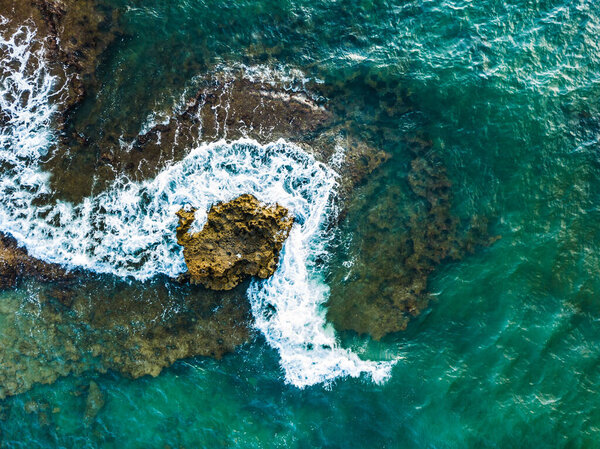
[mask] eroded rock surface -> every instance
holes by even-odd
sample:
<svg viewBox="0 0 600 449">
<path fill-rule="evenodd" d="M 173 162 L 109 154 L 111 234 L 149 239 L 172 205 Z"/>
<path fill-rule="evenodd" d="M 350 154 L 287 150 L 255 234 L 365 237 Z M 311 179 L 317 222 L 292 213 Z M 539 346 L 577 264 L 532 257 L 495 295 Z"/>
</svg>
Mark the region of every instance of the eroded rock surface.
<svg viewBox="0 0 600 449">
<path fill-rule="evenodd" d="M 275 272 L 283 244 L 289 234 L 294 220 L 286 208 L 278 205 L 266 205 L 258 201 L 254 196 L 247 194 L 228 202 L 213 205 L 208 213 L 207 221 L 201 232 L 189 233 L 190 228 L 195 219 L 195 209 L 183 210 L 178 211 L 179 223 L 177 230 L 177 242 L 184 247 L 184 255 L 190 281 L 215 290 L 231 290 L 249 276 L 257 276 L 264 279 L 270 277 Z"/>
</svg>

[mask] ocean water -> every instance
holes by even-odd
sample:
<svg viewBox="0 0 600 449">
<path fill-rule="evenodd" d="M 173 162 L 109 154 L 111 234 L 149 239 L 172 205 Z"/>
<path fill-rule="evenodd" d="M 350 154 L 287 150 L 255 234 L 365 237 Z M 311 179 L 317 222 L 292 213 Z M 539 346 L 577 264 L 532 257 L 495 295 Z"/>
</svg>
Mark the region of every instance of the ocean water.
<svg viewBox="0 0 600 449">
<path fill-rule="evenodd" d="M 19 72 L 17 63 L 28 55 L 27 38 L 6 44 L 14 52 L 3 73 L 3 89 L 23 92 L 23 73 L 30 87 L 27 97 L 3 96 L 0 107 L 20 118 L 0 136 L 2 156 L 0 229 L 14 234 L 34 255 L 56 262 L 139 279 L 178 272 L 182 263 L 168 230 L 177 208 L 189 203 L 200 207 L 251 190 L 263 201 L 280 201 L 301 218 L 285 247 L 281 270 L 269 282 L 252 284 L 247 292 L 259 331 L 252 341 L 220 360 L 202 357 L 177 362 L 158 376 L 131 380 L 113 372 L 70 375 L 0 402 L 0 447 L 233 448 L 600 447 L 600 385 L 599 260 L 600 240 L 598 161 L 600 85 L 600 8 L 592 1 L 427 1 L 243 1 L 227 4 L 209 1 L 110 0 L 121 12 L 122 37 L 110 47 L 97 72 L 101 86 L 73 118 L 92 135 L 111 126 L 134 134 L 178 101 L 198 76 L 215 66 L 243 66 L 283 72 L 298 71 L 308 79 L 319 80 L 335 107 L 373 145 L 390 153 L 392 158 L 353 193 L 353 205 L 341 228 L 356 245 L 369 236 L 363 216 L 386 217 L 382 210 L 414 202 L 406 179 L 411 156 L 402 138 L 420 131 L 429 136 L 453 183 L 454 213 L 463 220 L 484 215 L 501 240 L 459 261 L 440 264 L 428 282 L 433 302 L 406 330 L 376 341 L 350 332 L 334 333 L 323 308 L 332 286 L 315 261 L 325 253 L 339 250 L 328 242 L 327 221 L 336 175 L 285 140 L 263 146 L 251 141 L 201 146 L 151 180 L 139 184 L 121 182 L 80 204 L 61 203 L 45 210 L 35 198 L 48 192 L 48 175 L 38 163 L 54 137 L 50 124 L 53 84 L 40 65 L 37 73 Z M 7 317 L 37 301 L 35 287 L 0 293 L 3 333 L 11 323 Z M 86 393 L 91 379 L 99 386 L 105 404 L 93 419 L 86 418 Z M 144 259 L 130 233 L 143 228 L 139 241 L 152 240 L 154 259 Z M 384 194 L 393 188 L 403 193 L 392 206 Z M 280 315 L 265 316 L 264 309 L 276 308 Z M 100 237 L 85 226 L 106 230 Z M 323 350 L 306 350 L 311 342 Z M 332 272 L 348 269 L 334 264 Z M 128 224 L 127 236 L 118 234 Z"/>
</svg>

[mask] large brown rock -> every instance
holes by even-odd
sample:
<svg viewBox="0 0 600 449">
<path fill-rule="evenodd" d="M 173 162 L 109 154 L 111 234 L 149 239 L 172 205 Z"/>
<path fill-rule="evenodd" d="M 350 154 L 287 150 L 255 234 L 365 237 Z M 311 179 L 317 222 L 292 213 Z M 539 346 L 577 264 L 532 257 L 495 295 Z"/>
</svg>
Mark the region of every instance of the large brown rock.
<svg viewBox="0 0 600 449">
<path fill-rule="evenodd" d="M 479 217 L 473 217 L 470 224 L 462 223 L 452 212 L 453 202 L 451 181 L 439 155 L 434 151 L 433 144 L 426 136 L 416 135 L 405 143 L 414 155 L 407 178 L 414 202 L 410 207 L 398 207 L 405 201 L 402 189 L 399 185 L 387 186 L 382 194 L 375 185 L 372 190 L 363 191 L 350 205 L 350 213 L 355 221 L 352 225 L 362 231 L 350 243 L 351 269 L 339 269 L 331 277 L 331 294 L 328 304 L 327 317 L 338 330 L 352 330 L 360 334 L 368 334 L 377 340 L 391 333 L 405 330 L 411 318 L 417 316 L 428 307 L 430 299 L 428 284 L 431 275 L 442 262 L 461 259 L 477 247 L 491 245 L 499 236 L 492 237 L 488 233 L 486 220 Z"/>
<path fill-rule="evenodd" d="M 188 274 L 191 282 L 202 284 L 208 288 L 216 290 L 231 290 L 249 276 L 257 276 L 261 278 L 268 278 L 275 272 L 283 244 L 290 232 L 293 221 L 286 208 L 278 205 L 266 205 L 258 201 L 254 196 L 247 194 L 226 203 L 220 203 L 211 207 L 205 226 L 200 232 L 190 234 L 189 230 L 195 218 L 195 210 L 181 210 L 177 213 L 179 220 L 177 231 L 178 243 L 184 247 L 184 256 L 188 269 Z"/>
</svg>

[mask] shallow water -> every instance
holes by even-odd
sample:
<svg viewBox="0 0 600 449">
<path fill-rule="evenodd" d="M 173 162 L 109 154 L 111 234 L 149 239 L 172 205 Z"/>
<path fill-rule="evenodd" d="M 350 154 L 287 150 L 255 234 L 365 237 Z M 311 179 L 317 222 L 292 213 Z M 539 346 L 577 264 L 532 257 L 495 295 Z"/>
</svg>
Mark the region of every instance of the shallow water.
<svg viewBox="0 0 600 449">
<path fill-rule="evenodd" d="M 169 109 L 193 83 L 192 78 L 218 64 L 300 69 L 308 77 L 321 79 L 332 102 L 372 144 L 392 153 L 393 158 L 357 190 L 342 229 L 350 247 L 331 250 L 350 254 L 370 232 L 361 216 L 387 217 L 384 191 L 397 186 L 400 211 L 416 201 L 405 180 L 411 158 L 401 138 L 417 130 L 428 133 L 453 182 L 454 212 L 465 221 L 475 214 L 488 217 L 501 240 L 460 261 L 440 265 L 428 283 L 434 299 L 427 311 L 410 322 L 407 330 L 376 342 L 349 332 L 340 334 L 341 344 L 368 360 L 397 360 L 387 381 L 377 385 L 367 377 L 339 379 L 329 386 L 318 384 L 301 389 L 286 383 L 280 353 L 262 335 L 221 360 L 199 358 L 178 362 L 156 378 L 129 380 L 113 372 L 99 374 L 91 368 L 79 376 L 68 376 L 3 401 L 0 437 L 4 447 L 331 447 L 451 447 L 597 447 L 600 422 L 598 411 L 600 336 L 598 317 L 600 223 L 598 219 L 599 53 L 600 12 L 594 2 L 497 2 L 493 1 L 345 2 L 174 2 L 113 0 L 122 11 L 121 23 L 126 35 L 113 45 L 99 69 L 102 86 L 95 101 L 86 102 L 76 117 L 91 133 L 115 125 L 125 133 L 138 133 L 151 115 Z M 0 326 L 6 326 L 22 304 L 35 304 L 39 287 L 4 293 Z M 105 405 L 91 421 L 84 418 L 89 381 L 94 378 L 104 395 Z M 342 256 L 333 258 L 332 272 L 348 270 Z M 399 102 L 373 93 L 383 90 L 405 98 Z"/>
</svg>

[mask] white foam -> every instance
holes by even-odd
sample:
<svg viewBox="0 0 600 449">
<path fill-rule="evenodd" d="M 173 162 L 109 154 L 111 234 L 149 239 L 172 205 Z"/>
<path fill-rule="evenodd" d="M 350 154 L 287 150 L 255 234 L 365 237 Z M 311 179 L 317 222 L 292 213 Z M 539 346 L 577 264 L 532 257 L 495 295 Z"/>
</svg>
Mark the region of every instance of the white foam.
<svg viewBox="0 0 600 449">
<path fill-rule="evenodd" d="M 143 280 L 161 274 L 175 276 L 186 270 L 182 252 L 175 239 L 176 211 L 183 206 L 191 205 L 198 209 L 197 224 L 204 224 L 208 208 L 216 202 L 230 200 L 244 193 L 251 193 L 265 203 L 277 202 L 290 210 L 297 219 L 282 252 L 280 267 L 269 280 L 252 282 L 248 294 L 257 327 L 265 336 L 268 343 L 279 351 L 286 381 L 300 387 L 331 381 L 339 377 L 367 375 L 378 382 L 388 377 L 393 363 L 365 361 L 350 351 L 339 346 L 333 331 L 326 323 L 322 307 L 328 296 L 328 289 L 319 273 L 316 258 L 325 252 L 327 241 L 326 222 L 332 212 L 337 174 L 298 147 L 282 140 L 266 145 L 249 140 L 198 145 L 181 161 L 170 166 L 153 179 L 137 183 L 122 178 L 100 195 L 87 198 L 79 204 L 63 202 L 46 206 L 37 206 L 41 195 L 48 193 L 49 174 L 39 168 L 39 158 L 45 155 L 52 142 L 51 120 L 55 109 L 48 100 L 57 88 L 55 79 L 48 74 L 43 65 L 43 50 L 34 50 L 30 44 L 35 36 L 30 29 L 22 28 L 16 35 L 0 39 L 0 51 L 9 55 L 0 61 L 0 107 L 10 118 L 10 124 L 0 131 L 0 163 L 4 167 L 0 179 L 0 230 L 11 234 L 35 256 L 45 261 Z"/>
</svg>

